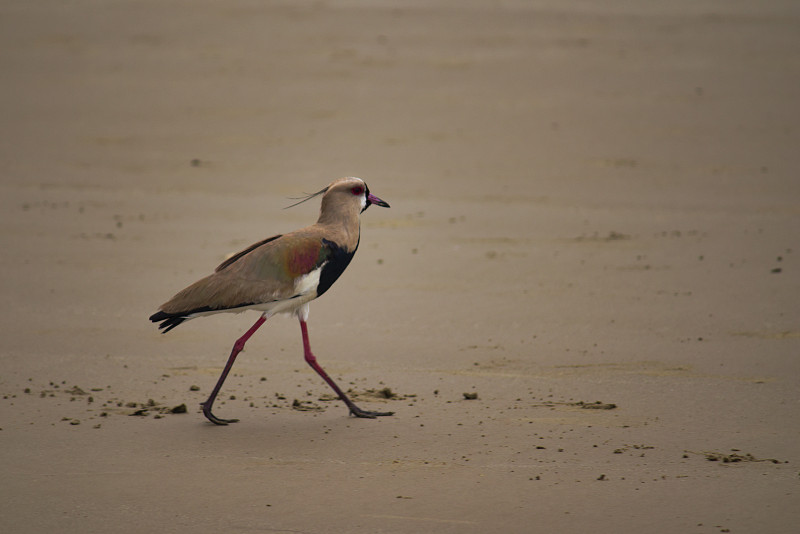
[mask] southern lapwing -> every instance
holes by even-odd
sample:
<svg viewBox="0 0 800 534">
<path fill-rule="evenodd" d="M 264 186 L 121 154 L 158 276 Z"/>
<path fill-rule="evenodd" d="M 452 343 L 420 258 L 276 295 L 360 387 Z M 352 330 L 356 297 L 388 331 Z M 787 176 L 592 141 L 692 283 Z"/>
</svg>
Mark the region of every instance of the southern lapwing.
<svg viewBox="0 0 800 534">
<path fill-rule="evenodd" d="M 394 412 L 372 412 L 359 409 L 318 364 L 310 348 L 307 325 L 309 302 L 325 293 L 347 267 L 358 247 L 360 239 L 359 215 L 371 205 L 389 207 L 388 203 L 371 194 L 365 182 L 357 177 L 338 179 L 322 190 L 305 198 L 302 202 L 322 194 L 320 216 L 315 224 L 287 234 L 274 236 L 254 244 L 229 258 L 217 267 L 214 273 L 196 282 L 178 293 L 149 318 L 153 322 L 160 322 L 159 328 L 165 333 L 190 319 L 225 312 L 261 311 L 262 315 L 248 331 L 234 343 L 231 354 L 210 396 L 202 405 L 204 414 L 213 424 L 224 425 L 239 419 L 219 419 L 212 412 L 213 403 L 237 356 L 247 341 L 266 320 L 276 313 L 296 314 L 300 322 L 305 360 L 333 389 L 354 416 L 368 418 L 392 415 Z"/>
</svg>

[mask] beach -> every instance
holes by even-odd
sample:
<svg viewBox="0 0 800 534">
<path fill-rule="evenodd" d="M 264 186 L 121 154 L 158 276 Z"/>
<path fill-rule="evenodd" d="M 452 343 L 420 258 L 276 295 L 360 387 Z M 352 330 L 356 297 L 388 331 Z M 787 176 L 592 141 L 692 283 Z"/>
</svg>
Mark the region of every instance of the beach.
<svg viewBox="0 0 800 534">
<path fill-rule="evenodd" d="M 0 325 L 0 514 L 6 532 L 526 533 L 530 532 L 793 533 L 800 529 L 800 111 L 800 8 L 795 2 L 684 1 L 669 3 L 514 1 L 177 2 L 6 2 L 0 9 L 0 136 L 0 238 L 4 308 Z M 200 411 L 237 339 L 258 319 L 256 312 L 197 318 L 164 335 L 147 319 L 164 301 L 252 243 L 314 223 L 319 199 L 283 209 L 341 176 L 359 176 L 390 208 L 371 207 L 362 214 L 359 251 L 335 285 L 310 306 L 309 336 L 319 362 L 362 408 L 396 412 L 374 420 L 354 418 L 304 360 L 300 329 L 292 316 L 273 317 L 247 342 L 215 405 L 216 416 L 241 420 L 225 427 L 208 423 Z"/>
</svg>

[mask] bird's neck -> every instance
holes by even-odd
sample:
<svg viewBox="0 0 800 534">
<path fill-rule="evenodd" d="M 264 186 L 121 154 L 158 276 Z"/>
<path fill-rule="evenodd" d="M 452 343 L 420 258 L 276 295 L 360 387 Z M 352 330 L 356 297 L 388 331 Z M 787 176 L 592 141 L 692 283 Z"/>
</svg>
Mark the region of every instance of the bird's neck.
<svg viewBox="0 0 800 534">
<path fill-rule="evenodd" d="M 349 251 L 354 250 L 359 240 L 360 232 L 360 221 L 357 214 L 348 214 L 338 213 L 332 216 L 323 212 L 315 225 L 323 228 L 325 234 L 329 236 L 335 242 Z"/>
<path fill-rule="evenodd" d="M 317 221 L 318 225 L 333 227 L 358 228 L 360 223 L 358 214 L 351 211 L 337 210 L 339 211 L 322 210 Z"/>
</svg>

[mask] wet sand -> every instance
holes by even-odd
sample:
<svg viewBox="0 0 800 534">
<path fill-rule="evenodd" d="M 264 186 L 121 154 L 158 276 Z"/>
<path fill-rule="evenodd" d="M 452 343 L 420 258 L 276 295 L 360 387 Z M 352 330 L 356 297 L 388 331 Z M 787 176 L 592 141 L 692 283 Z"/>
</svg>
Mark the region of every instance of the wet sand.
<svg viewBox="0 0 800 534">
<path fill-rule="evenodd" d="M 0 517 L 7 532 L 291 532 L 314 533 L 522 532 L 791 533 L 800 529 L 800 182 L 799 10 L 793 2 L 679 2 L 663 6 L 581 2 L 171 2 L 128 1 L 105 5 L 83 0 L 72 4 L 12 2 L 0 7 L 0 135 L 0 238 L 4 308 L 0 329 Z M 354 419 L 304 362 L 297 320 L 276 316 L 255 335 L 242 353 L 215 409 L 218 416 L 242 419 L 226 428 L 210 425 L 199 412 L 236 338 L 258 318 L 256 313 L 197 319 L 164 336 L 146 319 L 167 298 L 252 242 L 314 222 L 319 205 L 311 202 L 283 211 L 291 199 L 347 175 L 361 176 L 392 208 L 364 212 L 360 251 L 335 286 L 311 306 L 310 335 L 319 362 L 368 409 L 392 409 L 393 418 Z"/>
</svg>

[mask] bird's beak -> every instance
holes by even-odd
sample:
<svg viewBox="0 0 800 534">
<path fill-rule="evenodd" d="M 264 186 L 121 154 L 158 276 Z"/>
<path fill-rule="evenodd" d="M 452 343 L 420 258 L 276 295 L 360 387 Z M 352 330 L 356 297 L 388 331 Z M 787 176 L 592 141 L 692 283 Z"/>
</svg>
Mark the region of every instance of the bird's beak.
<svg viewBox="0 0 800 534">
<path fill-rule="evenodd" d="M 387 208 L 391 206 L 386 202 L 382 200 L 374 195 L 370 193 L 367 196 L 367 205 L 369 205 L 373 204 L 379 206 Z"/>
</svg>

